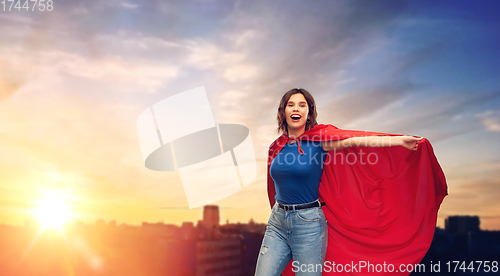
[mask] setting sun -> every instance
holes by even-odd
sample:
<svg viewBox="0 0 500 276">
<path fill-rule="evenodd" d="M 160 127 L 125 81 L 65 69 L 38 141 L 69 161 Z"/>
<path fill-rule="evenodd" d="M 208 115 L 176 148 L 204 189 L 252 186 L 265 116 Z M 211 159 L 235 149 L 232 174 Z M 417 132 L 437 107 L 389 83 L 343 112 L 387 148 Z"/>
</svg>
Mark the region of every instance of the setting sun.
<svg viewBox="0 0 500 276">
<path fill-rule="evenodd" d="M 43 228 L 50 227 L 61 228 L 64 223 L 68 221 L 72 214 L 68 205 L 62 198 L 45 197 L 40 204 L 40 205 L 34 212 L 36 217 L 41 221 Z"/>
</svg>

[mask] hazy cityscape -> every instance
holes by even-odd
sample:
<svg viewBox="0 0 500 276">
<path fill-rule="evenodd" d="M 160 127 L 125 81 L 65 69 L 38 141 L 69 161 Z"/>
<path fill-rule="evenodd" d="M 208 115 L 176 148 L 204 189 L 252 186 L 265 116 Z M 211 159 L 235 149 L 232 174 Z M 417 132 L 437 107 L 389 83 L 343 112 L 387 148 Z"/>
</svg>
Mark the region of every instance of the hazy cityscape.
<svg viewBox="0 0 500 276">
<path fill-rule="evenodd" d="M 41 231 L 41 224 L 33 218 L 26 218 L 24 227 L 0 225 L 0 242 L 2 246 L 0 253 L 0 275 L 253 275 L 261 242 L 267 225 L 256 223 L 251 220 L 247 224 L 233 223 L 219 224 L 219 206 L 204 206 L 203 219 L 198 221 L 196 225 L 192 222 L 184 222 L 181 227 L 173 224 L 143 222 L 141 226 L 133 226 L 100 219 L 93 224 L 78 222 L 67 224 L 61 229 L 47 228 Z"/>
<path fill-rule="evenodd" d="M 0 225 L 0 242 L 2 246 L 0 253 L 0 275 L 170 275 L 174 276 L 203 275 L 253 275 L 258 254 L 267 224 L 255 223 L 252 219 L 247 223 L 220 223 L 218 205 L 205 205 L 203 211 L 203 218 L 196 223 L 186 222 L 179 226 L 162 222 L 154 223 L 144 222 L 138 226 L 119 224 L 114 221 L 97 220 L 93 225 L 80 222 L 69 223 L 61 228 L 43 228 L 36 219 L 26 217 L 24 226 L 16 226 Z M 430 248 L 422 263 L 427 270 L 420 269 L 411 274 L 428 275 L 440 274 L 445 275 L 460 273 L 465 274 L 487 274 L 494 273 L 500 259 L 500 231 L 484 231 L 480 229 L 480 219 L 476 216 L 451 216 L 446 219 L 445 229 L 437 228 Z M 484 269 L 472 271 L 466 267 L 448 268 L 446 262 L 485 262 L 489 261 L 490 273 L 486 273 Z M 430 265 L 440 264 L 440 271 L 429 272 Z"/>
</svg>

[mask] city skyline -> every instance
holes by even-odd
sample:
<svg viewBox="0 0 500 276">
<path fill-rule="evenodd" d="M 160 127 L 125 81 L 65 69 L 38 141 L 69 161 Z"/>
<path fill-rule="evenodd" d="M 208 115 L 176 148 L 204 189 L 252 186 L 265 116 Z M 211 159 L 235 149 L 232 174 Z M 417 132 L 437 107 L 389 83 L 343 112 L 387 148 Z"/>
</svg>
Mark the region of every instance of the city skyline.
<svg viewBox="0 0 500 276">
<path fill-rule="evenodd" d="M 218 215 L 218 206 L 203 206 L 206 212 L 196 226 L 189 222 L 179 226 L 161 223 L 144 223 L 138 226 L 123 224 L 118 225 L 115 221 L 105 222 L 99 219 L 93 224 L 76 223 L 62 229 L 39 229 L 37 224 L 28 224 L 22 228 L 0 225 L 0 240 L 5 247 L 0 253 L 0 272 L 9 274 L 29 275 L 43 271 L 51 275 L 66 275 L 71 272 L 84 272 L 89 275 L 117 274 L 124 275 L 136 275 L 140 272 L 150 275 L 213 275 L 215 268 L 223 275 L 253 275 L 262 240 L 267 224 L 259 224 L 251 221 L 247 224 L 220 224 L 216 222 Z M 429 272 L 430 262 L 446 264 L 450 259 L 456 262 L 463 260 L 474 263 L 485 263 L 484 271 L 488 271 L 487 262 L 497 268 L 498 251 L 497 247 L 500 240 L 500 231 L 483 231 L 479 229 L 480 218 L 471 216 L 448 216 L 445 230 L 437 227 L 427 254 L 417 267 L 413 263 L 410 269 L 420 272 Z M 47 253 L 49 258 L 39 258 Z M 444 272 L 454 268 L 444 267 Z M 469 268 L 459 268 L 465 272 Z"/>
<path fill-rule="evenodd" d="M 186 224 L 192 224 L 195 226 L 204 225 L 205 227 L 210 224 L 213 224 L 214 216 L 218 218 L 216 225 L 243 224 L 253 223 L 254 224 L 263 224 L 267 225 L 267 223 L 257 222 L 251 217 L 246 223 L 241 221 L 230 222 L 229 219 L 223 220 L 220 215 L 220 209 L 218 205 L 208 204 L 195 209 L 202 209 L 200 219 L 193 221 L 183 221 L 179 224 L 170 223 L 164 220 L 150 221 L 143 221 L 138 224 L 128 224 L 124 222 L 117 221 L 116 219 L 108 219 L 98 218 L 93 221 L 85 221 L 77 219 L 69 219 L 62 224 L 63 227 L 81 225 L 93 225 L 91 224 L 100 225 L 116 225 L 114 226 L 122 225 L 139 227 L 148 224 L 155 224 L 174 225 L 178 227 L 181 227 Z M 24 227 L 36 225 L 39 226 L 43 231 L 43 221 L 38 218 L 31 212 L 26 212 L 23 223 L 20 225 L 9 225 L 11 226 Z M 481 229 L 481 217 L 474 215 L 466 215 L 456 214 L 445 217 L 442 228 L 436 225 L 437 228 L 446 229 L 446 220 L 453 218 L 461 218 L 459 217 L 471 218 L 477 225 L 479 230 L 491 230 L 489 229 Z M 213 222 L 206 224 L 207 217 Z M 206 211 L 210 209 L 214 207 L 217 211 Z M 214 212 L 218 214 L 209 215 Z"/>
<path fill-rule="evenodd" d="M 252 218 L 246 223 L 241 221 L 231 222 L 229 220 L 223 221 L 220 217 L 220 209 L 218 205 L 209 204 L 198 207 L 203 209 L 202 212 L 201 219 L 194 221 L 184 221 L 179 225 L 168 223 L 161 220 L 154 222 L 144 221 L 137 225 L 133 225 L 122 222 L 122 223 L 112 219 L 111 220 L 107 220 L 100 218 L 96 219 L 93 223 L 85 222 L 81 220 L 69 220 L 63 223 L 59 230 L 62 232 L 62 228 L 68 226 L 73 227 L 77 226 L 92 225 L 98 226 L 101 225 L 142 227 L 152 225 L 160 225 L 181 227 L 190 226 L 202 227 L 210 229 L 214 229 L 220 226 L 233 224 L 234 225 L 256 224 L 267 225 L 267 223 L 261 223 L 257 222 Z M 445 218 L 444 227 L 435 226 L 436 228 L 441 230 L 451 228 L 463 227 L 467 225 L 472 226 L 468 231 L 490 231 L 487 229 L 481 229 L 481 217 L 472 215 L 451 215 Z M 44 222 L 34 216 L 25 216 L 23 225 L 17 225 L 17 227 L 32 227 L 39 228 L 39 231 L 43 231 L 50 228 L 55 229 L 59 228 L 53 225 L 47 227 L 43 226 Z M 8 225 L 0 224 L 0 226 L 15 226 L 13 225 Z M 458 221 L 462 221 L 462 223 L 458 223 Z M 492 230 L 496 231 L 500 232 L 500 230 Z"/>
</svg>

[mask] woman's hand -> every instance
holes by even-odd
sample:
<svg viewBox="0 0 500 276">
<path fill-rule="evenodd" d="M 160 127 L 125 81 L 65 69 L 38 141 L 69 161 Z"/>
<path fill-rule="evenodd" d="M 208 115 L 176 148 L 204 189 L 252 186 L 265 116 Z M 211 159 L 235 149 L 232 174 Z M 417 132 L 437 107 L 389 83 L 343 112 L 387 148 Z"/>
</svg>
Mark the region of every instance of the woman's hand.
<svg viewBox="0 0 500 276">
<path fill-rule="evenodd" d="M 411 136 L 396 136 L 400 141 L 400 145 L 407 149 L 416 151 L 418 148 L 418 144 L 423 137 L 418 138 Z"/>
</svg>

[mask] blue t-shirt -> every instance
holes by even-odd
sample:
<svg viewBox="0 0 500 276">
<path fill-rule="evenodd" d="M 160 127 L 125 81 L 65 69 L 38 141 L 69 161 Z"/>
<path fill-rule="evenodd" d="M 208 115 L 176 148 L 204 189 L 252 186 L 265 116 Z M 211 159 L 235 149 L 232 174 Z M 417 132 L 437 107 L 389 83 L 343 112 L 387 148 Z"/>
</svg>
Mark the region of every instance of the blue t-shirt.
<svg viewBox="0 0 500 276">
<path fill-rule="evenodd" d="M 299 204 L 311 202 L 318 199 L 318 193 L 325 160 L 328 153 L 322 147 L 322 142 L 318 141 L 300 140 L 300 144 L 304 154 L 300 155 L 298 151 L 298 146 L 296 141 L 291 144 L 287 143 L 273 160 L 270 169 L 270 175 L 274 181 L 276 193 L 275 198 L 280 204 Z"/>
</svg>

